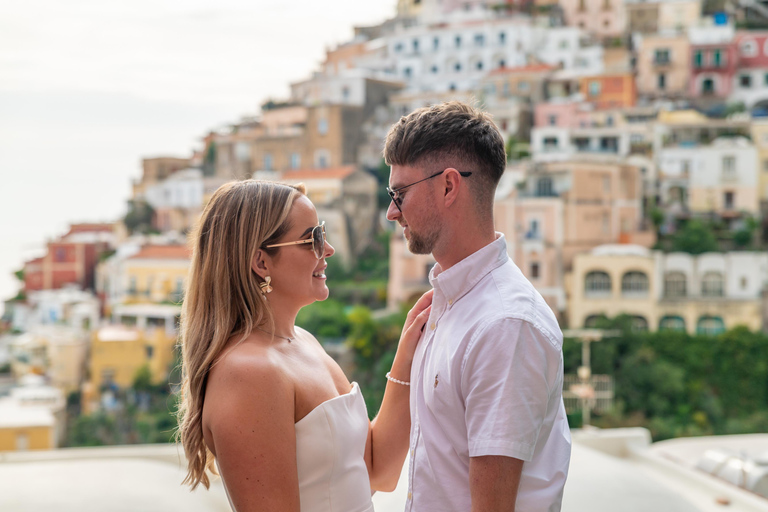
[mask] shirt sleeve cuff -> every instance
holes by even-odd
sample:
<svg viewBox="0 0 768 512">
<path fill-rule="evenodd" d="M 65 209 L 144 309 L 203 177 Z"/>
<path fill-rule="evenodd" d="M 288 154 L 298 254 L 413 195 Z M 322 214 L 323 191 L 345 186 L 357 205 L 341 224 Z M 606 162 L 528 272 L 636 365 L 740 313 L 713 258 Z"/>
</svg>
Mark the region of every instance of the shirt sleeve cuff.
<svg viewBox="0 0 768 512">
<path fill-rule="evenodd" d="M 469 457 L 490 456 L 502 456 L 513 457 L 525 461 L 530 461 L 533 456 L 534 447 L 533 446 L 517 442 L 512 442 L 501 440 L 486 440 L 482 441 L 476 441 L 469 444 Z"/>
</svg>

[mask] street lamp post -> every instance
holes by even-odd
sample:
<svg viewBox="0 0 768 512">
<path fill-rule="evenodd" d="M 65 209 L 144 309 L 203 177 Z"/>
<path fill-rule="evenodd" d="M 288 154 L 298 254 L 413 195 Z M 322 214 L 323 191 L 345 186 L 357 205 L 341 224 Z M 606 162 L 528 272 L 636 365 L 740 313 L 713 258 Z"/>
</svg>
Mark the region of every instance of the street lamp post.
<svg viewBox="0 0 768 512">
<path fill-rule="evenodd" d="M 571 390 L 579 397 L 582 407 L 582 418 L 583 428 L 589 427 L 591 420 L 591 411 L 595 404 L 595 390 L 591 380 L 592 375 L 591 364 L 591 343 L 601 341 L 604 337 L 616 335 L 616 331 L 607 331 L 596 329 L 574 329 L 563 331 L 564 337 L 573 338 L 582 344 L 582 365 L 578 368 L 577 373 L 579 378 L 580 384 L 576 386 L 572 386 Z"/>
</svg>

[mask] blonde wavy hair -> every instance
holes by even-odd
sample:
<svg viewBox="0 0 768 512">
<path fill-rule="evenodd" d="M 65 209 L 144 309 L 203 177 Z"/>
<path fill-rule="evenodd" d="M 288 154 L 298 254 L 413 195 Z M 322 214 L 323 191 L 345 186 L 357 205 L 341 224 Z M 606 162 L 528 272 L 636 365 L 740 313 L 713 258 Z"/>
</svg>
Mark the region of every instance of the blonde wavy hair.
<svg viewBox="0 0 768 512">
<path fill-rule="evenodd" d="M 263 247 L 279 240 L 290 228 L 287 218 L 296 199 L 305 193 L 305 187 L 257 180 L 244 180 L 225 184 L 215 192 L 205 208 L 192 236 L 192 260 L 181 317 L 182 382 L 181 401 L 177 414 L 179 422 L 178 436 L 183 445 L 188 463 L 188 471 L 183 483 L 194 489 L 201 483 L 208 489 L 210 483 L 206 470 L 215 472 L 213 455 L 206 446 L 203 435 L 202 417 L 207 378 L 212 367 L 221 355 L 229 339 L 239 337 L 238 343 L 246 338 L 256 326 L 273 323 L 273 316 L 268 304 L 262 297 L 259 286 L 261 279 L 250 266 L 259 247 L 271 254 L 276 250 Z"/>
</svg>

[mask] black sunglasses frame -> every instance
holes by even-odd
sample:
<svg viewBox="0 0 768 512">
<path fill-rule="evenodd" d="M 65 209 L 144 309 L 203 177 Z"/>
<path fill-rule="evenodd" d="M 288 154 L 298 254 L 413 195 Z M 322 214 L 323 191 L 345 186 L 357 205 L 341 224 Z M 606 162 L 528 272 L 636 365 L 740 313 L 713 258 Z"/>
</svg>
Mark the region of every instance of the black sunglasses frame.
<svg viewBox="0 0 768 512">
<path fill-rule="evenodd" d="M 401 191 L 407 188 L 427 180 L 431 179 L 440 175 L 444 173 L 447 169 L 447 168 L 423 179 L 417 181 L 410 184 L 399 187 L 395 189 L 390 189 L 387 185 L 386 190 L 392 201 L 400 212 L 402 213 L 402 209 L 400 208 L 402 201 L 397 194 Z M 462 177 L 467 177 L 471 176 L 472 172 L 466 171 L 458 171 Z"/>
</svg>

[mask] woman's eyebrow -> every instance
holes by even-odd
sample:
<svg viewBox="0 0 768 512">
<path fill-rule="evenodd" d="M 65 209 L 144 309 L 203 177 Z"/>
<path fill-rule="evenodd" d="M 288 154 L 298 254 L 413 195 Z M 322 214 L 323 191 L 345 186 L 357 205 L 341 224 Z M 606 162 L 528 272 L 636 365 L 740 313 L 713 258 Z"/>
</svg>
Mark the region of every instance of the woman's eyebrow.
<svg viewBox="0 0 768 512">
<path fill-rule="evenodd" d="M 305 236 L 310 233 L 311 233 L 315 226 L 314 226 L 307 228 L 300 236 L 300 238 Z"/>
</svg>

